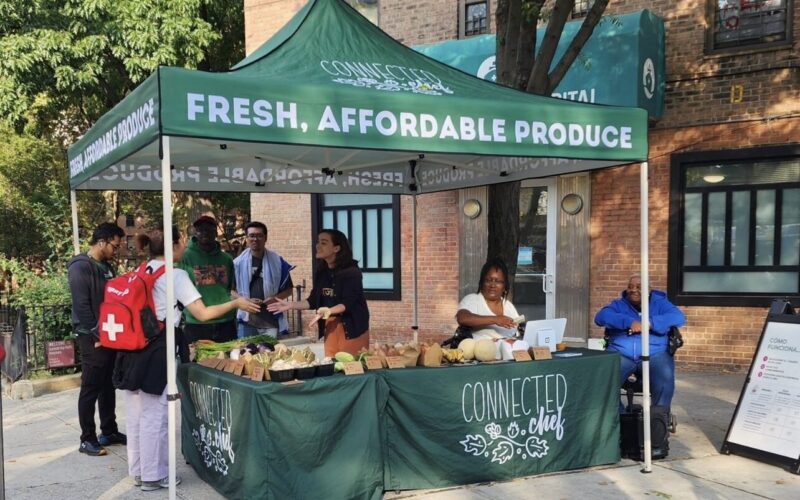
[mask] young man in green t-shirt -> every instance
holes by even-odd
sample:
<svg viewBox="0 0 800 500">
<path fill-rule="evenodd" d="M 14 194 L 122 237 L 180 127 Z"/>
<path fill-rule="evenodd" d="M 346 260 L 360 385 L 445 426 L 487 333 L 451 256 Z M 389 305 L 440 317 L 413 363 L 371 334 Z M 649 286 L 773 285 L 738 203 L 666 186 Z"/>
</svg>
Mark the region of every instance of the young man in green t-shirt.
<svg viewBox="0 0 800 500">
<path fill-rule="evenodd" d="M 232 257 L 223 251 L 217 240 L 217 222 L 213 217 L 205 215 L 198 218 L 194 223 L 195 235 L 184 252 L 180 265 L 188 274 L 201 295 L 205 306 L 211 306 L 231 301 L 231 292 L 234 288 L 234 269 Z M 184 310 L 185 323 L 184 332 L 186 339 L 190 343 L 200 339 L 205 339 L 222 342 L 236 339 L 235 310 L 219 318 L 204 322 L 195 318 L 188 310 Z"/>
</svg>

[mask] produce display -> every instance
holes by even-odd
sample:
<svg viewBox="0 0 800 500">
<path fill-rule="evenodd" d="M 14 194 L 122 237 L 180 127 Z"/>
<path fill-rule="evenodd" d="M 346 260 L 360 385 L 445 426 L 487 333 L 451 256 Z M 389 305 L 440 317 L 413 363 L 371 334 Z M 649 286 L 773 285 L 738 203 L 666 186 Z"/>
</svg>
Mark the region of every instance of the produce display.
<svg viewBox="0 0 800 500">
<path fill-rule="evenodd" d="M 258 380 L 263 379 L 253 374 L 265 374 L 266 380 L 287 381 L 296 379 L 305 379 L 333 374 L 333 362 L 330 358 L 318 359 L 308 346 L 303 349 L 291 348 L 268 336 L 257 336 L 221 343 L 205 340 L 196 341 L 193 345 L 198 362 L 207 366 L 228 371 Z M 236 366 L 241 363 L 241 369 L 236 373 Z"/>
<path fill-rule="evenodd" d="M 209 367 L 232 372 L 256 380 L 268 380 L 282 382 L 331 375 L 335 372 L 361 373 L 365 370 L 422 366 L 427 367 L 438 367 L 444 364 L 461 364 L 514 359 L 513 351 L 530 349 L 526 342 L 517 340 L 463 339 L 456 348 L 442 347 L 436 342 L 381 344 L 376 344 L 368 348 L 362 348 L 356 356 L 345 352 L 337 352 L 333 358 L 318 359 L 310 348 L 291 348 L 267 336 L 256 336 L 223 343 L 201 340 L 193 344 L 197 361 Z M 361 362 L 354 370 L 348 363 Z"/>
<path fill-rule="evenodd" d="M 474 357 L 479 361 L 486 362 L 496 360 L 497 348 L 494 341 L 489 339 L 480 339 L 475 342 L 474 347 Z"/>
<path fill-rule="evenodd" d="M 245 350 L 253 353 L 258 352 L 271 351 L 278 340 L 266 335 L 247 337 L 230 341 L 218 343 L 210 340 L 199 340 L 193 343 L 195 354 L 195 360 L 199 362 L 207 358 L 218 357 L 219 352 L 226 353 L 231 353 L 235 350 L 240 351 L 234 359 L 238 359 L 238 354 L 244 354 Z"/>
</svg>

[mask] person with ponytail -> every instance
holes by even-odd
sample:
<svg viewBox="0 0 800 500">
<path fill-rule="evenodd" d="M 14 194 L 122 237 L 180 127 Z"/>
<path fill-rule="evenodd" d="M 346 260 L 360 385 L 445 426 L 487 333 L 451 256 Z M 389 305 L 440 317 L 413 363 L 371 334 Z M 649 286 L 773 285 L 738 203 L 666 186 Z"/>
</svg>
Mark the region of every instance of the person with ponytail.
<svg viewBox="0 0 800 500">
<path fill-rule="evenodd" d="M 118 351 L 113 378 L 115 387 L 123 391 L 127 416 L 127 449 L 129 473 L 134 479 L 134 483 L 144 491 L 150 491 L 168 487 L 167 405 L 166 396 L 167 374 L 167 357 L 176 353 L 167 353 L 165 332 L 159 335 L 140 351 Z M 238 308 L 251 313 L 260 311 L 259 305 L 245 298 L 240 297 L 225 303 L 205 307 L 199 293 L 185 270 L 175 267 L 173 272 L 175 303 L 168 305 L 166 297 L 167 278 L 164 274 L 156 280 L 153 291 L 156 318 L 162 323 L 166 320 L 167 307 L 175 308 L 175 329 L 176 339 L 180 339 L 181 333 L 177 326 L 181 316 L 177 309 L 178 301 L 196 318 L 203 320 L 217 318 Z M 153 272 L 165 265 L 164 232 L 162 228 L 137 236 L 137 248 L 149 251 L 148 271 Z M 180 262 L 186 243 L 174 225 L 172 229 L 173 249 L 173 261 Z"/>
<path fill-rule="evenodd" d="M 319 338 L 325 337 L 325 356 L 330 357 L 341 351 L 356 355 L 361 348 L 367 348 L 369 344 L 369 312 L 363 288 L 363 278 L 346 236 L 338 230 L 324 229 L 318 235 L 316 246 L 316 268 L 313 279 L 313 287 L 307 300 L 292 302 L 280 299 L 267 305 L 267 310 L 273 313 L 304 309 L 315 309 L 315 314 L 310 325 L 319 324 Z"/>
</svg>

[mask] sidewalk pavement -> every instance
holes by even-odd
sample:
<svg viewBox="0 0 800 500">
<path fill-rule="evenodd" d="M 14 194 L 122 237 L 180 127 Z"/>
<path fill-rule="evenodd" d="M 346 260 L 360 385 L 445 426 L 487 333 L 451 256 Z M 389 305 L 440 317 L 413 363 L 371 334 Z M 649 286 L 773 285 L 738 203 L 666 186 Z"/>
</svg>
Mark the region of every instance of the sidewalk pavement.
<svg viewBox="0 0 800 500">
<path fill-rule="evenodd" d="M 669 458 L 653 462 L 652 473 L 644 474 L 640 463 L 625 459 L 613 465 L 522 478 L 511 481 L 425 491 L 386 492 L 385 499 L 419 498 L 435 500 L 552 498 L 557 499 L 583 498 L 608 499 L 653 497 L 692 499 L 784 499 L 800 497 L 800 477 L 778 467 L 732 455 L 720 455 L 719 451 L 743 384 L 745 374 L 695 373 L 679 372 L 673 410 L 678 420 L 677 434 L 671 434 Z M 5 497 L 17 500 L 51 498 L 79 499 L 88 498 L 112 499 L 167 498 L 167 491 L 143 492 L 134 486 L 127 474 L 126 452 L 123 446 L 108 447 L 109 455 L 104 457 L 89 457 L 78 453 L 77 388 L 28 400 L 3 400 L 3 430 L 5 454 Z M 178 454 L 178 475 L 184 479 L 177 489 L 177 498 L 197 500 L 222 498 L 187 465 Z M 121 395 L 118 399 L 118 413 L 121 430 L 125 428 L 125 412 Z"/>
</svg>

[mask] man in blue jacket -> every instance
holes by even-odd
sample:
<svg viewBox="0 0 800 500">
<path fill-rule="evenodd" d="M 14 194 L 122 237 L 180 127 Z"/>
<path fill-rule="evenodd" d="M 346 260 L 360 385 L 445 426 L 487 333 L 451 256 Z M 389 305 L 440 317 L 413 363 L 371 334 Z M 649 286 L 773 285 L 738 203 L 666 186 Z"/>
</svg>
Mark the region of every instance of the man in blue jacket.
<svg viewBox="0 0 800 500">
<path fill-rule="evenodd" d="M 620 387 L 629 376 L 641 368 L 642 343 L 641 304 L 641 279 L 638 274 L 631 276 L 626 290 L 622 292 L 621 297 L 602 308 L 595 317 L 595 323 L 599 326 L 605 327 L 608 340 L 607 350 L 618 352 L 620 356 Z M 685 323 L 685 315 L 668 300 L 665 293 L 657 290 L 651 290 L 649 300 L 650 334 L 649 341 L 651 393 L 653 405 L 663 406 L 669 409 L 674 392 L 674 357 L 668 353 L 668 333 L 672 327 L 682 327 Z"/>
</svg>

